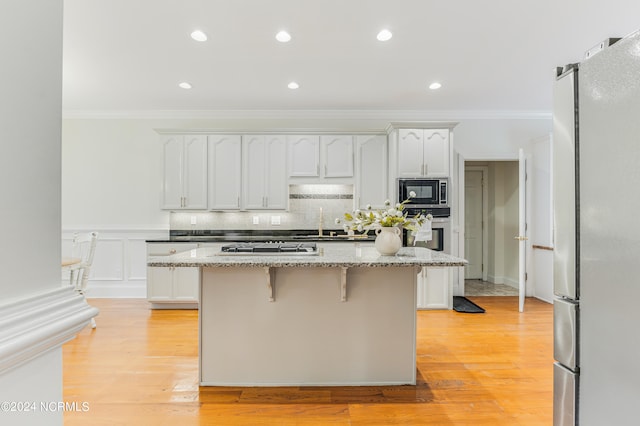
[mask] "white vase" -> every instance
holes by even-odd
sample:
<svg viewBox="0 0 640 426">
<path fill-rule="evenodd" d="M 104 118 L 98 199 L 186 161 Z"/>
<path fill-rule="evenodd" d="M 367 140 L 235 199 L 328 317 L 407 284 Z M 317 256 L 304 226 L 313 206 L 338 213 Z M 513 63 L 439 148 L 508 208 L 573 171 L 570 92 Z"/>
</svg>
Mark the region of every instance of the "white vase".
<svg viewBox="0 0 640 426">
<path fill-rule="evenodd" d="M 395 227 L 387 227 L 377 228 L 375 231 L 376 235 L 375 246 L 378 252 L 383 255 L 392 256 L 396 254 L 402 246 L 401 232 L 400 229 L 394 226 Z"/>
</svg>

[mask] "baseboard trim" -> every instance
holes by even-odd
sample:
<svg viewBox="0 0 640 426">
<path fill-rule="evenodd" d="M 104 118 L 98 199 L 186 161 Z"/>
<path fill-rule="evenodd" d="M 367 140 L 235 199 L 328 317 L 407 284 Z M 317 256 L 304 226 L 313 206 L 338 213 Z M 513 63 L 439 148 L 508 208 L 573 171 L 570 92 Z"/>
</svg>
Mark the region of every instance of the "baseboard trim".
<svg viewBox="0 0 640 426">
<path fill-rule="evenodd" d="M 86 292 L 87 298 L 147 298 L 146 278 L 144 281 L 137 281 L 133 284 L 130 280 L 127 285 L 117 282 L 106 282 L 102 281 L 94 282 L 90 282 Z"/>
<path fill-rule="evenodd" d="M 519 288 L 519 284 L 518 280 L 515 280 L 509 277 L 499 276 L 488 275 L 487 280 L 488 281 L 495 284 L 502 284 L 507 285 L 513 288 L 517 289 Z"/>
<path fill-rule="evenodd" d="M 31 360 L 52 349 L 60 346 L 71 339 L 88 324 L 90 320 L 98 314 L 98 310 L 87 304 L 86 300 L 71 287 L 62 287 L 16 300 L 0 306 L 0 375 Z"/>
</svg>

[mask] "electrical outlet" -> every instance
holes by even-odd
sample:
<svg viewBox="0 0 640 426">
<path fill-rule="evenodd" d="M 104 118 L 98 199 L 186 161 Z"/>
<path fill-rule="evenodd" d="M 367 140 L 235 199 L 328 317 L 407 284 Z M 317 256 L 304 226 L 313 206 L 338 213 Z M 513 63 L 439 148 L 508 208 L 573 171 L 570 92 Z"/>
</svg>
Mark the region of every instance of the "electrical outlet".
<svg viewBox="0 0 640 426">
<path fill-rule="evenodd" d="M 255 215 L 257 216 L 253 216 L 252 221 L 253 225 L 258 225 L 260 223 L 259 216 Z"/>
<path fill-rule="evenodd" d="M 197 223 L 197 218 L 196 216 L 192 216 L 191 215 L 190 220 L 191 225 L 196 225 Z"/>
<path fill-rule="evenodd" d="M 279 216 L 271 216 L 271 225 L 280 225 L 281 223 L 281 217 Z"/>
</svg>

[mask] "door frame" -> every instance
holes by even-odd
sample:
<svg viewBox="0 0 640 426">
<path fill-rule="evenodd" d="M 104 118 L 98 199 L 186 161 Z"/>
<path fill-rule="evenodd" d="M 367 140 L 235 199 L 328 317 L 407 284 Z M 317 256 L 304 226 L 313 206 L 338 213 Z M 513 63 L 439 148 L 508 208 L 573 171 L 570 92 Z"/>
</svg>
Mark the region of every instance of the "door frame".
<svg viewBox="0 0 640 426">
<path fill-rule="evenodd" d="M 467 166 L 465 163 L 464 171 L 480 171 L 482 174 L 482 218 L 482 236 L 483 240 L 482 249 L 482 280 L 487 282 L 488 276 L 487 260 L 488 252 L 488 226 L 486 222 L 488 218 L 488 178 L 489 166 Z M 466 160 L 470 162 L 475 160 Z M 466 206 L 466 197 L 465 199 L 465 208 Z M 466 196 L 466 190 L 465 192 L 465 198 Z"/>
<path fill-rule="evenodd" d="M 464 216 L 464 170 L 468 167 L 475 167 L 471 165 L 467 165 L 468 162 L 483 162 L 492 163 L 508 161 L 519 164 L 519 156 L 517 152 L 516 155 L 495 156 L 463 157 L 459 166 L 458 173 L 458 184 L 462 186 L 459 190 L 460 196 L 459 200 L 461 208 L 460 214 Z M 527 187 L 525 192 L 527 199 L 526 204 L 526 209 L 532 208 L 529 198 L 531 195 L 531 181 L 525 180 Z M 526 260 L 525 267 L 531 264 L 531 248 L 527 241 L 525 245 Z M 459 288 L 464 296 L 464 273 L 462 272 L 458 277 Z M 532 296 L 530 286 L 525 279 L 525 296 L 528 297 Z M 527 173 L 530 173 L 531 161 L 526 161 Z M 529 159 L 529 151 L 525 148 L 525 157 Z M 460 235 L 460 242 L 464 241 L 463 231 Z M 527 210 L 525 216 L 530 217 L 531 212 Z M 461 222 L 461 228 L 464 223 L 464 219 L 459 219 Z M 488 227 L 484 227 L 487 232 L 488 239 Z M 487 184 L 486 186 L 487 194 L 489 189 Z M 488 255 L 488 246 L 486 252 Z M 459 255 L 464 257 L 464 254 Z"/>
<path fill-rule="evenodd" d="M 528 260 L 528 234 L 528 219 L 529 215 L 527 210 L 528 202 L 527 203 L 528 193 L 528 173 L 527 166 L 528 162 L 523 148 L 519 148 L 518 173 L 519 179 L 518 184 L 519 196 L 518 219 L 519 228 L 518 235 L 514 238 L 518 239 L 518 271 L 519 277 L 518 281 L 519 301 L 519 312 L 524 312 L 524 307 L 527 288 L 527 267 L 530 263 Z"/>
</svg>

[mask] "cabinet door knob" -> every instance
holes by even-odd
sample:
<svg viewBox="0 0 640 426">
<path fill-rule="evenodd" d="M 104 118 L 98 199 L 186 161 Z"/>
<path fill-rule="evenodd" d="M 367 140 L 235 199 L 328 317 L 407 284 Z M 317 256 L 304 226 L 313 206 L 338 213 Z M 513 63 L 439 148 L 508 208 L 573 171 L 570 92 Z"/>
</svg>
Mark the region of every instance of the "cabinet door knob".
<svg viewBox="0 0 640 426">
<path fill-rule="evenodd" d="M 176 249 L 172 249 L 168 252 L 171 254 L 175 254 L 176 253 Z"/>
</svg>

